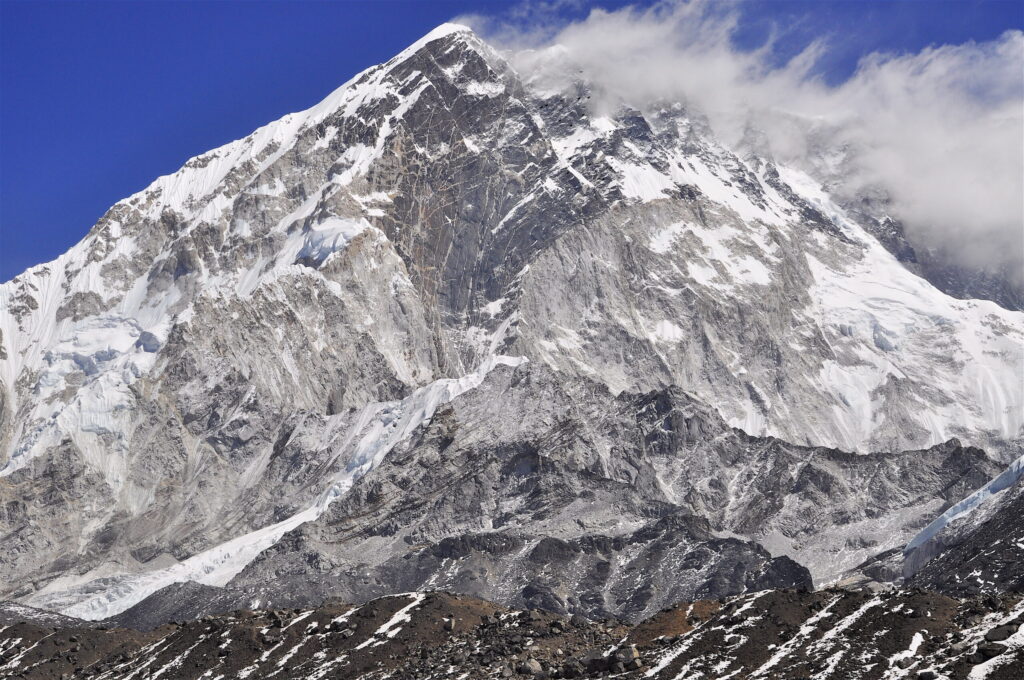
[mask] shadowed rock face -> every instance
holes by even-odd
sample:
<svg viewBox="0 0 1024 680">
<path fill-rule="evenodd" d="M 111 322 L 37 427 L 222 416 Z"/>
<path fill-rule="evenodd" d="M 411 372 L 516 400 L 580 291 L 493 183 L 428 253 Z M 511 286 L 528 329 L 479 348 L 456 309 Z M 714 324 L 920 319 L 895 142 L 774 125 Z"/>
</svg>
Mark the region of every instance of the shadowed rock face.
<svg viewBox="0 0 1024 680">
<path fill-rule="evenodd" d="M 985 302 L 952 300 L 910 273 L 808 178 L 764 159 L 743 160 L 714 140 L 699 114 L 678 105 L 597 115 L 586 107 L 587 84 L 560 93 L 538 92 L 471 32 L 447 26 L 354 79 L 318 105 L 189 161 L 181 170 L 114 206 L 76 248 L 0 287 L 0 533 L 0 596 L 99 618 L 122 611 L 172 583 L 191 580 L 245 594 L 303 601 L 333 593 L 359 599 L 417 587 L 451 587 L 520 605 L 639 618 L 672 601 L 760 588 L 822 581 L 903 540 L 930 517 L 996 471 L 974 445 L 1005 459 L 1020 442 L 1022 316 Z M 662 574 L 654 587 L 636 580 L 640 571 Z"/>
<path fill-rule="evenodd" d="M 187 623 L 166 625 L 148 632 L 69 625 L 55 629 L 24 622 L 0 629 L 0 672 L 27 680 L 59 677 L 66 672 L 78 677 L 116 680 L 150 675 L 188 680 L 209 677 L 349 678 L 353 680 L 422 680 L 451 677 L 492 678 L 592 678 L 605 677 L 670 679 L 699 673 L 714 678 L 730 673 L 749 678 L 859 679 L 945 677 L 959 680 L 981 674 L 996 680 L 1016 678 L 1024 664 L 1024 604 L 1018 598 L 960 601 L 920 590 L 900 590 L 878 595 L 831 590 L 811 593 L 786 590 L 674 605 L 634 626 L 610 619 L 594 621 L 536 610 L 512 610 L 479 599 L 438 592 L 387 597 L 356 606 L 330 602 L 314 609 L 240 610 Z"/>
</svg>

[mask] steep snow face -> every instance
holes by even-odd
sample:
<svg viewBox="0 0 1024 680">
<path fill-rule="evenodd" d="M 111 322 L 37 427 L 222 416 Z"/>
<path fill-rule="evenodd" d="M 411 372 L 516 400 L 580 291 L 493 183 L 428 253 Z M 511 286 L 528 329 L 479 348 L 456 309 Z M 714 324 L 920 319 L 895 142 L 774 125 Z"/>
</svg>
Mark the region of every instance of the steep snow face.
<svg viewBox="0 0 1024 680">
<path fill-rule="evenodd" d="M 819 377 L 823 392 L 837 396 L 840 403 L 834 406 L 841 447 L 861 448 L 865 442 L 874 449 L 894 450 L 910 442 L 935 443 L 966 432 L 973 443 L 986 444 L 986 432 L 1008 440 L 1020 439 L 1024 424 L 1024 315 L 1006 310 L 989 301 L 959 300 L 942 293 L 898 264 L 895 258 L 827 198 L 818 185 L 800 172 L 781 169 L 781 177 L 840 228 L 861 248 L 860 257 L 820 259 L 810 252 L 806 256 L 814 281 L 809 293 L 813 303 L 803 311 L 803 318 L 821 328 L 836 357 L 824 360 Z M 928 415 L 915 414 L 922 407 Z"/>
<path fill-rule="evenodd" d="M 952 300 L 908 272 L 811 179 L 756 157 L 744 160 L 714 140 L 698 115 L 678 106 L 597 116 L 585 108 L 585 83 L 572 93 L 536 91 L 465 27 L 445 24 L 386 63 L 361 73 L 319 103 L 200 156 L 111 208 L 79 245 L 0 287 L 0 501 L 16 503 L 0 527 L 16 543 L 0 561 L 9 576 L 0 593 L 26 595 L 58 577 L 70 589 L 90 579 L 158 572 L 257 531 L 273 537 L 332 488 L 351 454 L 342 441 L 368 405 L 399 402 L 440 381 L 475 375 L 498 355 L 523 356 L 620 393 L 680 385 L 750 432 L 859 450 L 921 448 L 954 435 L 1000 452 L 1021 439 L 1024 316 L 984 302 Z"/>
</svg>

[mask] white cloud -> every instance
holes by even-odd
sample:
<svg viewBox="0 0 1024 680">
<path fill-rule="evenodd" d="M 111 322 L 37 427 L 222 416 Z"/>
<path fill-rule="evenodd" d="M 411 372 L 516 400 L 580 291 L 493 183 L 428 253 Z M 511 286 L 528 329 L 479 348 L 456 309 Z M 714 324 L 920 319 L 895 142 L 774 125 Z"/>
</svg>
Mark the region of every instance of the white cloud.
<svg viewBox="0 0 1024 680">
<path fill-rule="evenodd" d="M 771 41 L 753 52 L 736 49 L 731 38 L 742 19 L 742 6 L 696 0 L 692 2 L 663 2 L 647 8 L 630 7 L 614 11 L 594 10 L 584 19 L 557 26 L 549 3 L 526 4 L 507 22 L 478 17 L 463 18 L 498 46 L 513 51 L 515 67 L 539 83 L 558 87 L 568 79 L 581 78 L 595 85 L 594 107 L 615 107 L 624 102 L 641 109 L 665 98 L 680 100 L 706 114 L 716 134 L 726 143 L 737 144 L 752 126 L 762 132 L 777 160 L 827 175 L 825 160 L 843 151 L 842 176 L 848 190 L 881 185 L 892 198 L 890 212 L 904 221 L 915 243 L 945 248 L 970 264 L 1024 268 L 1024 32 L 1011 30 L 991 42 L 931 47 L 914 54 L 864 56 L 854 74 L 842 84 L 828 85 L 814 68 L 829 46 L 825 41 L 814 42 L 783 66 L 776 65 Z"/>
</svg>

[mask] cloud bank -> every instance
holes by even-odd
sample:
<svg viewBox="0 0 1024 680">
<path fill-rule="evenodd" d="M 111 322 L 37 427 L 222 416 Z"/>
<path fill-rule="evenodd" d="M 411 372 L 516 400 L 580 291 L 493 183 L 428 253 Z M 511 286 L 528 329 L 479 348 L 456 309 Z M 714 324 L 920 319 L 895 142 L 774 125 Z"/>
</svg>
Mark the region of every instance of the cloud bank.
<svg viewBox="0 0 1024 680">
<path fill-rule="evenodd" d="M 830 46 L 824 41 L 813 42 L 786 63 L 778 64 L 771 40 L 757 50 L 738 50 L 732 38 L 742 19 L 741 6 L 695 0 L 608 11 L 594 9 L 585 19 L 558 24 L 550 3 L 529 3 L 503 21 L 479 17 L 462 17 L 496 46 L 508 50 L 520 72 L 543 84 L 558 86 L 559 79 L 581 78 L 595 85 L 594 106 L 613 108 L 625 103 L 641 109 L 669 99 L 682 101 L 706 115 L 716 135 L 728 145 L 739 145 L 755 129 L 776 161 L 802 168 L 824 180 L 838 182 L 848 194 L 879 187 L 890 197 L 888 212 L 903 221 L 914 245 L 945 249 L 963 264 L 1014 271 L 1020 284 L 1024 275 L 1024 32 L 1008 31 L 994 41 L 930 47 L 914 54 L 871 54 L 862 58 L 853 76 L 838 85 L 828 85 L 815 68 Z"/>
</svg>

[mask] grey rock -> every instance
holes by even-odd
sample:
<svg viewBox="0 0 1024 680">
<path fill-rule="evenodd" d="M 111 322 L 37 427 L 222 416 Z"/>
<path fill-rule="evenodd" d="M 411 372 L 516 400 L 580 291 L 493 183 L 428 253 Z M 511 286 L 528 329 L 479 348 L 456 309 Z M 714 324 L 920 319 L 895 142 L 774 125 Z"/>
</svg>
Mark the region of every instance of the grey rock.
<svg viewBox="0 0 1024 680">
<path fill-rule="evenodd" d="M 974 653 L 971 657 L 971 661 L 976 664 L 981 663 L 1000 655 L 1007 651 L 1007 646 L 1001 643 L 993 642 L 986 642 L 979 645 Z"/>
<path fill-rule="evenodd" d="M 1017 632 L 1020 626 L 1019 624 L 1008 624 L 994 628 L 985 634 L 985 640 L 991 642 L 1002 642 Z"/>
</svg>

